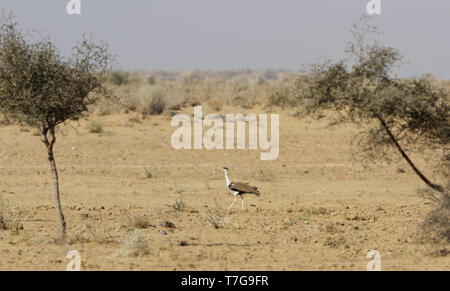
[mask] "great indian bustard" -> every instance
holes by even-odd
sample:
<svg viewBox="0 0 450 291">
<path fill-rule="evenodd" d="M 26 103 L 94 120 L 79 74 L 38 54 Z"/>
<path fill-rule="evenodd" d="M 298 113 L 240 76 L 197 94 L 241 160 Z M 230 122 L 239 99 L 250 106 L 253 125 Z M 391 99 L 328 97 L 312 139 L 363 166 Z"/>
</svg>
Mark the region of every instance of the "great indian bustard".
<svg viewBox="0 0 450 291">
<path fill-rule="evenodd" d="M 230 206 L 228 208 L 229 211 L 234 205 L 237 199 L 237 196 L 240 196 L 242 204 L 242 210 L 244 210 L 244 202 L 243 195 L 248 194 L 253 194 L 259 196 L 262 194 L 259 192 L 257 187 L 252 186 L 247 183 L 236 182 L 232 182 L 229 176 L 228 172 L 228 168 L 224 167 L 222 168 L 223 172 L 224 170 L 227 187 L 234 195 L 234 199 Z"/>
</svg>

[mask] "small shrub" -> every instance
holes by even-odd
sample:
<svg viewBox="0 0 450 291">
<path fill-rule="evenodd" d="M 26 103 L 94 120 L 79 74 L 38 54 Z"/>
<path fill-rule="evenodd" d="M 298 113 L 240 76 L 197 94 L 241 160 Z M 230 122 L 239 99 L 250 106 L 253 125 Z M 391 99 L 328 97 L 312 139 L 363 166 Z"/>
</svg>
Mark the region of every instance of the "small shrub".
<svg viewBox="0 0 450 291">
<path fill-rule="evenodd" d="M 135 257 L 144 256 L 149 254 L 149 241 L 137 230 L 130 230 L 127 235 L 123 242 L 122 255 L 125 256 L 130 256 Z"/>
<path fill-rule="evenodd" d="M 153 168 L 144 168 L 145 176 L 145 177 L 149 179 L 154 178 L 158 178 L 160 175 L 160 171 L 155 167 L 151 167 Z"/>
<path fill-rule="evenodd" d="M 215 229 L 219 229 L 219 228 L 223 227 L 224 223 L 224 219 L 221 217 L 217 215 L 210 215 L 206 217 L 208 218 L 207 219 Z"/>
<path fill-rule="evenodd" d="M 151 226 L 151 224 L 149 220 L 145 217 L 141 216 L 134 216 L 128 218 L 128 225 L 130 228 L 141 229 L 145 229 Z"/>
<path fill-rule="evenodd" d="M 88 129 L 90 133 L 96 133 L 98 134 L 103 133 L 103 124 L 99 121 L 95 120 L 91 120 L 88 125 Z"/>
<path fill-rule="evenodd" d="M 11 216 L 12 218 L 11 211 L 9 210 L 9 206 L 5 200 L 0 195 L 0 230 L 6 230 L 10 229 L 11 223 Z"/>
<path fill-rule="evenodd" d="M 284 108 L 290 104 L 292 103 L 289 96 L 287 92 L 277 91 L 275 91 L 275 92 L 269 95 L 268 102 L 269 105 L 276 106 L 283 108 Z"/>
<path fill-rule="evenodd" d="M 186 210 L 187 209 L 187 205 L 186 204 L 183 200 L 182 194 L 180 194 L 180 199 L 177 199 L 174 204 L 168 206 L 179 212 L 182 212 Z"/>
<path fill-rule="evenodd" d="M 164 99 L 164 95 L 161 91 L 157 91 L 152 94 L 153 95 L 150 103 L 144 106 L 142 113 L 144 115 L 159 115 L 163 113 L 165 109 L 166 105 L 166 103 Z"/>
<path fill-rule="evenodd" d="M 86 227 L 87 232 L 89 235 L 89 240 L 101 244 L 105 244 L 114 243 L 115 241 L 109 237 L 109 232 L 104 225 L 105 224 L 87 224 Z"/>
<path fill-rule="evenodd" d="M 302 210 L 297 218 L 300 221 L 307 221 L 311 219 L 312 215 L 311 211 L 309 210 Z"/>
<path fill-rule="evenodd" d="M 147 79 L 147 83 L 150 85 L 154 85 L 156 83 L 156 79 L 152 76 L 149 76 Z"/>
<path fill-rule="evenodd" d="M 69 236 L 68 241 L 69 245 L 79 244 L 83 244 L 91 242 L 90 241 L 90 239 L 86 236 L 85 236 L 83 232 L 78 231 L 73 234 Z"/>
<path fill-rule="evenodd" d="M 450 243 L 450 195 L 449 191 L 450 189 L 450 185 L 447 185 L 446 191 L 442 193 L 438 198 L 432 189 L 425 189 L 421 191 L 422 195 L 436 203 L 437 207 L 428 214 L 425 219 L 421 226 L 422 233 L 424 238 L 432 242 L 439 243 Z"/>
<path fill-rule="evenodd" d="M 324 243 L 324 246 L 328 246 L 331 248 L 338 248 L 346 243 L 346 242 L 345 238 L 341 236 L 342 237 L 327 237 L 327 238 Z"/>
<path fill-rule="evenodd" d="M 113 72 L 112 72 L 110 76 L 110 82 L 114 84 L 115 85 L 119 86 L 127 84 L 130 80 L 130 76 L 129 72 L 117 71 Z"/>
</svg>

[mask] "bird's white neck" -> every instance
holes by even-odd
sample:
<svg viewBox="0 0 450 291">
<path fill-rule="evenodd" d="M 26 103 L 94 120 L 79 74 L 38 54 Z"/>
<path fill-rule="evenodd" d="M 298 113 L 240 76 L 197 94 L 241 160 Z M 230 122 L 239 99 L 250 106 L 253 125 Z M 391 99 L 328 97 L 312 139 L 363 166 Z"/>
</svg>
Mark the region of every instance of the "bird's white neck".
<svg viewBox="0 0 450 291">
<path fill-rule="evenodd" d="M 228 172 L 225 172 L 225 177 L 227 185 L 228 187 L 231 183 L 231 179 L 229 177 Z"/>
</svg>

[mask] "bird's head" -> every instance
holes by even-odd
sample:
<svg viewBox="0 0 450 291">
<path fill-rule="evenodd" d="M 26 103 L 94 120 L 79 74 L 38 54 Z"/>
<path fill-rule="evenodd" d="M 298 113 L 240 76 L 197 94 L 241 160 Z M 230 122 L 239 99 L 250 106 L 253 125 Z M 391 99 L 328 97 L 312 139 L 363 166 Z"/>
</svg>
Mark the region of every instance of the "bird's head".
<svg viewBox="0 0 450 291">
<path fill-rule="evenodd" d="M 228 168 L 224 167 L 220 168 L 226 173 L 228 172 Z"/>
</svg>

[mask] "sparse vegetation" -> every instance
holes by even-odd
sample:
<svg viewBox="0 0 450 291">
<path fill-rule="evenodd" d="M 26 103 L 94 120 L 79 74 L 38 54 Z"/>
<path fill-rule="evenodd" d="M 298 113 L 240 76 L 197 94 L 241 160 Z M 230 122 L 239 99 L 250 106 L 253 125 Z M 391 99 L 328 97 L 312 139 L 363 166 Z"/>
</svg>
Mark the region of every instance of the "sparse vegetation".
<svg viewBox="0 0 450 291">
<path fill-rule="evenodd" d="M 176 211 L 180 212 L 184 212 L 187 208 L 187 206 L 185 202 L 183 200 L 183 196 L 181 192 L 180 195 L 180 199 L 176 199 L 176 201 L 171 205 L 167 205 Z"/>
<path fill-rule="evenodd" d="M 91 120 L 88 124 L 88 130 L 91 134 L 92 133 L 100 134 L 104 132 L 103 127 L 103 123 L 101 121 L 97 120 Z"/>
<path fill-rule="evenodd" d="M 336 123 L 352 122 L 365 127 L 360 144 L 364 152 L 369 155 L 369 159 L 382 158 L 386 156 L 384 149 L 394 147 L 425 184 L 437 191 L 443 191 L 442 186 L 431 182 L 416 166 L 405 151 L 405 147 L 422 151 L 426 149 L 440 149 L 442 156 L 441 160 L 446 162 L 444 166 L 449 168 L 447 148 L 450 141 L 450 133 L 449 112 L 450 106 L 448 89 L 440 84 L 434 84 L 425 78 L 414 80 L 399 80 L 391 78 L 391 72 L 394 66 L 398 65 L 402 59 L 399 51 L 393 48 L 381 46 L 377 43 L 369 45 L 365 41 L 369 34 L 377 32 L 377 28 L 370 24 L 370 18 L 364 17 L 354 27 L 353 33 L 354 41 L 347 50 L 357 60 L 349 72 L 344 61 L 333 62 L 329 61 L 311 65 L 311 71 L 312 81 L 297 94 L 300 103 L 305 107 L 307 112 L 313 115 L 328 110 L 338 112 L 340 117 Z"/>
<path fill-rule="evenodd" d="M 149 179 L 153 178 L 157 178 L 160 177 L 161 173 L 157 168 L 153 166 L 154 167 L 147 168 L 149 167 L 145 167 L 144 170 L 145 177 Z"/>
<path fill-rule="evenodd" d="M 38 129 L 41 134 L 42 140 L 46 148 L 55 183 L 55 199 L 61 234 L 64 235 L 66 230 L 66 222 L 62 210 L 60 200 L 58 173 L 53 150 L 56 140 L 56 130 L 57 126 L 69 120 L 79 120 L 88 110 L 88 105 L 94 104 L 99 94 L 103 94 L 107 92 L 103 84 L 104 79 L 109 68 L 111 57 L 105 44 L 96 44 L 85 38 L 73 49 L 74 53 L 69 59 L 63 58 L 54 44 L 45 38 L 36 41 L 29 37 L 28 32 L 22 30 L 12 17 L 2 17 L 0 19 L 0 112 L 19 125 L 24 125 Z"/>
<path fill-rule="evenodd" d="M 12 215 L 10 210 L 8 204 L 0 194 L 0 230 L 7 230 L 10 228 L 11 218 Z"/>
<path fill-rule="evenodd" d="M 120 86 L 128 84 L 130 80 L 130 74 L 129 72 L 119 71 L 115 71 L 110 73 L 110 82 L 114 84 L 115 85 Z"/>
<path fill-rule="evenodd" d="M 159 115 L 163 113 L 166 107 L 165 94 L 161 91 L 153 91 L 152 94 L 150 102 L 144 106 L 141 113 L 144 115 Z"/>
<path fill-rule="evenodd" d="M 60 146 L 62 162 L 61 172 L 67 177 L 67 205 L 63 208 L 71 223 L 67 236 L 53 239 L 54 209 L 44 197 L 52 189 L 48 181 L 42 179 L 48 171 L 40 168 L 41 156 L 35 154 L 35 144 L 22 141 L 36 133 L 43 138 L 41 129 L 29 130 L 27 126 L 11 126 L 16 120 L 0 114 L 2 133 L 0 137 L 0 193 L 12 201 L 13 207 L 0 198 L 0 245 L 3 249 L 1 268 L 21 268 L 21 258 L 37 257 L 29 261 L 31 270 L 43 267 L 62 269 L 66 263 L 62 257 L 55 260 L 55 250 L 63 256 L 69 247 L 83 252 L 83 269 L 178 269 L 238 268 L 251 265 L 264 270 L 269 260 L 271 269 L 328 268 L 336 261 L 335 269 L 365 268 L 365 249 L 374 246 L 397 254 L 395 264 L 385 264 L 386 268 L 404 269 L 412 266 L 417 269 L 446 268 L 447 262 L 450 221 L 448 186 L 440 192 L 437 184 L 422 191 L 427 200 L 411 195 L 396 199 L 410 190 L 415 178 L 407 166 L 382 164 L 377 167 L 349 163 L 347 155 L 356 148 L 346 143 L 357 129 L 355 123 L 363 125 L 358 149 L 380 151 L 373 154 L 383 155 L 393 142 L 379 118 L 367 110 L 380 113 L 383 121 L 399 143 L 425 171 L 431 171 L 428 163 L 437 170 L 432 179 L 447 179 L 448 159 L 447 125 L 443 117 L 448 117 L 448 96 L 442 95 L 449 83 L 428 75 L 416 80 L 394 79 L 386 71 L 398 56 L 396 50 L 375 46 L 349 69 L 344 62 L 319 64 L 308 73 L 242 71 L 238 72 L 116 72 L 103 84 L 119 98 L 103 100 L 66 122 L 59 128 L 64 141 Z M 208 113 L 218 112 L 223 116 L 228 113 L 277 112 L 282 113 L 283 158 L 268 164 L 252 159 L 253 152 L 215 151 L 175 151 L 168 144 L 171 128 L 169 118 L 177 113 L 190 114 L 194 105 L 203 105 Z M 226 212 L 230 197 L 221 177 L 219 181 L 212 170 L 228 164 L 232 167 L 242 166 L 243 177 L 263 181 L 266 195 L 246 198 L 247 211 Z M 420 249 L 428 249 L 428 244 L 439 245 L 438 256 L 423 256 L 421 265 L 416 264 Z M 425 217 L 421 229 L 427 246 L 418 246 L 411 229 Z M 65 108 L 53 95 L 49 101 Z M 24 86 L 17 96 L 29 96 Z M 75 94 L 70 86 L 64 100 Z M 317 121 L 309 120 L 308 115 L 317 117 Z M 13 252 L 3 251 L 14 245 Z M 93 98 L 99 97 L 101 92 L 94 92 Z M 434 209 L 426 216 L 432 202 Z M 77 121 L 89 114 L 89 119 Z M 250 162 L 243 163 L 247 156 Z"/>
<path fill-rule="evenodd" d="M 136 229 L 144 229 L 148 228 L 152 225 L 147 217 L 136 215 L 138 216 L 132 216 L 128 218 L 128 222 L 127 225 L 129 228 Z"/>
<path fill-rule="evenodd" d="M 422 234 L 425 239 L 435 243 L 442 243 L 446 244 L 450 243 L 450 183 L 446 187 L 444 192 L 437 194 L 433 191 L 429 189 L 423 189 L 419 192 L 421 195 L 435 203 L 435 209 L 428 213 L 421 227 Z"/>
<path fill-rule="evenodd" d="M 135 257 L 144 256 L 148 255 L 150 251 L 149 248 L 149 240 L 142 235 L 138 230 L 133 229 L 128 231 L 128 232 L 122 243 L 122 247 L 121 256 L 128 256 Z"/>
<path fill-rule="evenodd" d="M 346 240 L 345 237 L 341 236 L 337 237 L 331 236 L 332 237 L 327 237 L 324 243 L 324 246 L 327 246 L 331 248 L 338 248 L 346 244 Z"/>
</svg>

